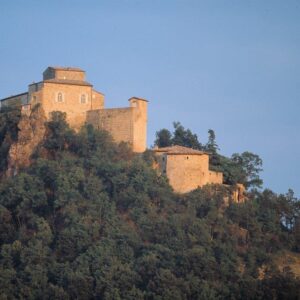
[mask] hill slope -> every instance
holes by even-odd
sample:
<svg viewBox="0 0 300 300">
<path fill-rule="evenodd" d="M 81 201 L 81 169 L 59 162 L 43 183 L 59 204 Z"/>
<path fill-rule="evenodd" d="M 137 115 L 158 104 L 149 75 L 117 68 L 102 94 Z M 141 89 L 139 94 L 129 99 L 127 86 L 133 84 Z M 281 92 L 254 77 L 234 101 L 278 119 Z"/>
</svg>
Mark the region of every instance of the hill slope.
<svg viewBox="0 0 300 300">
<path fill-rule="evenodd" d="M 62 115 L 57 113 L 52 121 L 47 124 L 47 135 L 35 152 L 32 165 L 23 169 L 17 176 L 1 180 L 0 186 L 0 289 L 1 299 L 184 299 L 299 299 L 300 283 L 289 268 L 279 269 L 278 259 L 283 251 L 293 253 L 300 250 L 299 217 L 299 202 L 291 192 L 286 195 L 277 195 L 268 190 L 249 193 L 249 200 L 245 204 L 224 206 L 224 192 L 216 193 L 214 186 L 208 186 L 185 195 L 177 195 L 173 193 L 165 177 L 159 175 L 152 169 L 153 157 L 147 152 L 141 156 L 134 156 L 125 144 L 115 145 L 106 132 L 98 131 L 89 126 L 76 133 L 69 129 Z"/>
</svg>

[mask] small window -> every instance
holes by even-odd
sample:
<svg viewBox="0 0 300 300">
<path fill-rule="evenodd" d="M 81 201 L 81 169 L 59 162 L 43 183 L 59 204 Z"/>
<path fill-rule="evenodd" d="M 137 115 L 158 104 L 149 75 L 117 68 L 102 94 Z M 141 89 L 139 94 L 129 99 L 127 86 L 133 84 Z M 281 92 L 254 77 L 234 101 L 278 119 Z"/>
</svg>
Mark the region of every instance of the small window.
<svg viewBox="0 0 300 300">
<path fill-rule="evenodd" d="M 81 94 L 80 99 L 80 103 L 82 104 L 86 104 L 87 102 L 87 95 L 85 94 Z"/>
<path fill-rule="evenodd" d="M 57 97 L 57 102 L 63 102 L 63 94 L 60 92 L 58 92 Z"/>
</svg>

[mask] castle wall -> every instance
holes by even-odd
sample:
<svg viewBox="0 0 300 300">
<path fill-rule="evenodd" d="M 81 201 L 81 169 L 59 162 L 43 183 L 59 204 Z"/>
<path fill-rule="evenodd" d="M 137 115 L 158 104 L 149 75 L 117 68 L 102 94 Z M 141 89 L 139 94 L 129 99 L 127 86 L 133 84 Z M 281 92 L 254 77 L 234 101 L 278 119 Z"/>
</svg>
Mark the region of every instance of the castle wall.
<svg viewBox="0 0 300 300">
<path fill-rule="evenodd" d="M 32 107 L 33 106 L 37 103 L 41 103 L 43 95 L 43 82 L 38 82 L 40 83 L 35 83 L 28 86 L 28 103 L 30 103 Z"/>
<path fill-rule="evenodd" d="M 97 128 L 107 130 L 112 136 L 117 143 L 123 141 L 130 144 L 134 152 L 142 152 L 146 150 L 147 122 L 147 100 L 134 97 L 130 99 L 130 107 L 124 108 L 108 109 L 104 109 L 104 95 L 94 90 L 90 84 L 85 81 L 85 72 L 78 68 L 69 67 L 65 68 L 61 67 L 48 67 L 43 73 L 43 81 L 38 83 L 33 83 L 28 86 L 28 93 L 18 95 L 4 99 L 0 103 L 2 106 L 11 105 L 23 105 L 22 110 L 22 115 L 28 115 L 35 104 L 40 103 L 45 113 L 46 118 L 49 119 L 53 111 L 60 111 L 66 113 L 66 120 L 72 128 L 76 130 L 86 123 L 91 123 Z"/>
<path fill-rule="evenodd" d="M 166 166 L 166 173 L 169 180 L 170 184 L 173 188 L 175 192 L 184 193 L 191 191 L 208 183 L 210 178 L 208 168 L 209 160 L 209 156 L 205 154 L 203 155 L 187 155 L 170 154 L 166 155 L 166 159 L 167 157 Z"/>
<path fill-rule="evenodd" d="M 55 70 L 53 68 L 49 67 L 43 72 L 43 80 L 46 80 L 55 78 Z"/>
<path fill-rule="evenodd" d="M 115 109 L 104 109 L 89 111 L 87 114 L 87 123 L 92 124 L 95 128 L 102 129 L 109 131 L 113 138 L 117 142 L 122 142 L 120 141 L 128 142 L 131 146 L 133 142 L 133 108 L 117 108 Z"/>
<path fill-rule="evenodd" d="M 146 150 L 147 122 L 147 101 L 136 98 L 130 98 L 130 107 L 126 108 L 102 109 L 88 111 L 87 116 L 87 123 L 91 124 L 96 128 L 103 129 L 109 131 L 115 141 L 118 142 L 124 141 L 130 144 L 132 148 L 133 152 L 141 153 Z"/>
<path fill-rule="evenodd" d="M 88 112 L 87 110 L 86 118 L 86 122 L 89 124 L 93 125 L 95 129 L 100 129 L 100 122 L 99 118 L 100 118 L 99 110 L 89 110 Z"/>
<path fill-rule="evenodd" d="M 1 107 L 5 107 L 12 106 L 10 107 L 16 106 L 20 106 L 28 103 L 28 93 L 25 93 L 21 94 L 6 98 L 1 101 Z"/>
<path fill-rule="evenodd" d="M 59 111 L 67 113 L 67 121 L 73 129 L 78 129 L 85 123 L 86 119 L 86 112 L 92 108 L 92 90 L 91 86 L 72 85 L 62 84 L 49 83 L 45 82 L 44 87 L 42 93 L 42 105 L 45 112 L 47 118 L 49 118 L 52 111 Z M 82 94 L 86 95 L 86 102 L 82 104 L 80 98 Z M 62 95 L 62 101 L 59 101 L 58 96 L 60 92 Z"/>
<path fill-rule="evenodd" d="M 216 184 L 222 184 L 223 182 L 223 173 L 221 172 L 209 171 L 209 183 Z"/>
<path fill-rule="evenodd" d="M 43 82 L 37 82 L 39 83 L 34 83 L 29 85 L 28 88 L 28 93 L 30 94 L 38 91 L 42 89 L 43 87 Z"/>
<path fill-rule="evenodd" d="M 104 109 L 104 96 L 103 94 L 98 92 L 94 90 L 92 90 L 92 104 L 91 109 L 94 110 L 100 109 Z"/>
<path fill-rule="evenodd" d="M 56 70 L 55 73 L 55 78 L 58 79 L 76 80 L 80 81 L 84 81 L 85 79 L 85 73 L 80 71 L 72 71 L 60 70 Z"/>
<path fill-rule="evenodd" d="M 35 92 L 31 92 L 33 93 L 29 94 L 29 103 L 32 108 L 38 103 L 42 103 L 43 97 L 43 89 L 37 91 Z"/>
<path fill-rule="evenodd" d="M 43 80 L 56 79 L 62 79 L 73 80 L 84 81 L 85 79 L 85 72 L 81 70 L 77 70 L 73 68 L 70 69 L 66 68 L 58 68 L 48 67 L 43 73 Z"/>
<path fill-rule="evenodd" d="M 137 98 L 132 98 L 128 101 L 130 101 L 130 105 L 133 109 L 133 117 L 132 115 L 133 121 L 133 139 L 132 143 L 134 152 L 143 152 L 146 150 L 147 134 L 147 111 L 148 101 Z"/>
</svg>

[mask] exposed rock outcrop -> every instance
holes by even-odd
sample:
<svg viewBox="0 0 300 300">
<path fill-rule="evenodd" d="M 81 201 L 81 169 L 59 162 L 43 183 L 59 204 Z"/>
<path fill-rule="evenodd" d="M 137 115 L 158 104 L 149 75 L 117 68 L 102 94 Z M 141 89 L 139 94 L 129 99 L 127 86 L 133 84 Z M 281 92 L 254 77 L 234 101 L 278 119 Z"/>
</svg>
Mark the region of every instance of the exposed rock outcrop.
<svg viewBox="0 0 300 300">
<path fill-rule="evenodd" d="M 36 148 L 44 138 L 46 130 L 45 124 L 46 118 L 44 111 L 41 106 L 36 106 L 28 113 L 22 115 L 18 125 L 18 138 L 16 142 L 11 145 L 8 155 L 8 166 L 6 174 L 8 176 L 12 176 L 17 174 L 19 170 L 30 165 L 32 161 L 32 155 Z"/>
</svg>

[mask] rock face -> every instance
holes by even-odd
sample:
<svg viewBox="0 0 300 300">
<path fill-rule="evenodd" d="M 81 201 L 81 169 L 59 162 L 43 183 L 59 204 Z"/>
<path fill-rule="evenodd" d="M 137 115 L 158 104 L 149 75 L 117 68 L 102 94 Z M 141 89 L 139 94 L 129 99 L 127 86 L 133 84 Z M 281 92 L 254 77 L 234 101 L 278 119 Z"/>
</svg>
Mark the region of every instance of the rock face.
<svg viewBox="0 0 300 300">
<path fill-rule="evenodd" d="M 19 129 L 17 142 L 13 143 L 10 148 L 8 155 L 8 168 L 6 174 L 8 176 L 12 176 L 17 174 L 19 170 L 30 165 L 31 161 L 31 157 L 33 153 L 38 145 L 44 138 L 46 130 L 45 124 L 46 120 L 44 111 L 41 106 L 38 106 L 26 113 L 23 113 L 20 120 L 18 125 L 18 129 Z"/>
</svg>

